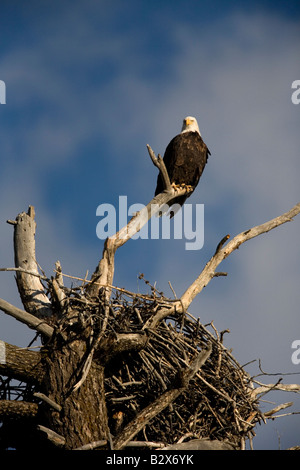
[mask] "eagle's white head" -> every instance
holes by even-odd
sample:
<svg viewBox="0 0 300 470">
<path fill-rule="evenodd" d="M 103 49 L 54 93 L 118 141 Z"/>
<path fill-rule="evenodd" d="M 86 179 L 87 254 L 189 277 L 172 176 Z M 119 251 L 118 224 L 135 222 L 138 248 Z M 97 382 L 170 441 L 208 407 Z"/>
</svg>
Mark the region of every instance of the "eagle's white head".
<svg viewBox="0 0 300 470">
<path fill-rule="evenodd" d="M 188 116 L 183 120 L 183 124 L 182 128 L 181 133 L 193 131 L 191 132 L 198 132 L 200 136 L 201 134 L 198 125 L 197 121 L 194 117 Z"/>
</svg>

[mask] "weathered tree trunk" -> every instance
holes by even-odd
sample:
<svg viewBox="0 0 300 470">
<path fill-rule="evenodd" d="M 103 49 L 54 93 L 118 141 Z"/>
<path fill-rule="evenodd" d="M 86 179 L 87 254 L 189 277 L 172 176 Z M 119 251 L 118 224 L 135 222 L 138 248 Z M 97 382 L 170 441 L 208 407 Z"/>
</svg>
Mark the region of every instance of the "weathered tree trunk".
<svg viewBox="0 0 300 470">
<path fill-rule="evenodd" d="M 85 341 L 76 340 L 58 347 L 56 340 L 52 344 L 48 354 L 45 354 L 43 361 L 45 368 L 45 379 L 42 384 L 41 389 L 45 395 L 54 401 L 60 407 L 59 411 L 48 406 L 44 406 L 44 420 L 46 426 L 65 438 L 65 449 L 74 449 L 90 442 L 109 439 L 108 421 L 104 388 L 104 367 L 93 362 L 85 381 L 78 390 L 73 391 L 72 387 L 75 379 L 74 374 L 78 369 L 86 349 Z"/>
<path fill-rule="evenodd" d="M 50 438 L 51 442 L 66 449 L 73 449 L 95 441 L 109 441 L 109 431 L 104 386 L 104 366 L 99 361 L 91 363 L 87 377 L 78 390 L 73 390 L 78 378 L 77 374 L 82 368 L 88 355 L 92 337 L 97 329 L 95 321 L 83 321 L 84 311 L 63 304 L 66 297 L 57 281 L 62 279 L 52 279 L 51 286 L 52 300 L 47 297 L 38 269 L 35 257 L 35 232 L 36 226 L 34 209 L 30 206 L 28 212 L 19 214 L 15 222 L 10 221 L 14 226 L 15 263 L 17 272 L 16 279 L 21 299 L 27 312 L 17 309 L 4 301 L 1 304 L 2 308 L 25 323 L 41 331 L 44 344 L 40 354 L 30 350 L 21 352 L 15 347 L 4 343 L 5 361 L 9 376 L 37 384 L 39 392 L 35 393 L 35 397 L 42 400 L 37 413 L 37 404 L 23 403 L 22 408 L 18 402 L 19 412 L 16 405 L 9 408 L 8 403 L 0 402 L 0 411 L 15 417 L 30 416 L 39 420 L 39 427 L 44 430 L 51 430 L 57 438 Z"/>
</svg>

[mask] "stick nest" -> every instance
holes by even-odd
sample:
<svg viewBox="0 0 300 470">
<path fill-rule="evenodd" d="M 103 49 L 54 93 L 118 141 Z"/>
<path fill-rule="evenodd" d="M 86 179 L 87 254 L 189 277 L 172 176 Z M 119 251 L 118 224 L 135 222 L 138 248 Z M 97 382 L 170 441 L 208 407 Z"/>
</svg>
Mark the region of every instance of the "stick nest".
<svg viewBox="0 0 300 470">
<path fill-rule="evenodd" d="M 146 407 L 155 401 L 167 390 L 182 387 L 182 393 L 162 411 L 149 421 L 135 437 L 137 441 L 146 441 L 169 445 L 188 439 L 208 439 L 228 442 L 238 449 L 243 448 L 247 438 L 254 434 L 253 428 L 263 418 L 254 395 L 251 377 L 235 359 L 222 343 L 224 332 L 218 333 L 213 324 L 205 325 L 188 313 L 174 313 L 174 302 L 151 286 L 151 295 L 142 295 L 133 293 L 120 289 L 115 289 L 109 303 L 108 316 L 104 301 L 90 302 L 78 293 L 77 289 L 66 289 L 68 309 L 79 312 L 94 323 L 101 332 L 105 331 L 102 337 L 107 338 L 119 333 L 138 333 L 144 330 L 148 336 L 146 346 L 139 351 L 127 352 L 112 358 L 105 367 L 105 390 L 110 430 L 113 438 Z M 35 387 L 21 384 L 17 386 L 3 380 L 0 384 L 0 399 L 24 399 L 32 396 Z M 212 346 L 212 352 L 202 367 L 183 389 L 180 375 L 200 352 L 208 347 L 209 342 Z M 142 329 L 146 323 L 161 309 L 169 306 L 171 313 L 153 328 Z M 93 360 L 97 361 L 97 354 Z"/>
<path fill-rule="evenodd" d="M 224 332 L 219 334 L 214 326 L 210 323 L 211 332 L 189 313 L 175 313 L 161 321 L 155 329 L 148 331 L 149 339 L 145 348 L 138 352 L 124 354 L 111 362 L 107 368 L 105 385 L 111 432 L 114 436 L 143 409 L 168 389 L 177 387 L 178 377 L 191 361 L 208 343 L 212 343 L 212 353 L 206 362 L 175 401 L 152 419 L 136 437 L 137 440 L 161 442 L 169 445 L 184 439 L 204 438 L 228 441 L 237 448 L 242 448 L 249 433 L 253 433 L 254 425 L 262 418 L 256 400 L 251 397 L 252 387 L 251 378 L 238 363 L 222 343 Z M 147 320 L 155 314 L 161 306 L 170 305 L 172 301 L 152 288 L 151 296 L 130 295 L 117 291 L 111 302 L 111 317 L 108 322 L 108 329 L 117 333 L 139 332 Z"/>
</svg>

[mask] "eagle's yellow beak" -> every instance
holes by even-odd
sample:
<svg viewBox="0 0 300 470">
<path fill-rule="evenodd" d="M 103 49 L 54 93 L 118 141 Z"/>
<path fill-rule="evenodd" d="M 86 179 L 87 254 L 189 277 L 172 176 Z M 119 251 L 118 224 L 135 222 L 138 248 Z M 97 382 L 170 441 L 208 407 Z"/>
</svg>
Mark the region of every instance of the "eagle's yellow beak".
<svg viewBox="0 0 300 470">
<path fill-rule="evenodd" d="M 185 123 L 186 125 L 190 125 L 192 121 L 189 119 L 185 119 Z"/>
</svg>

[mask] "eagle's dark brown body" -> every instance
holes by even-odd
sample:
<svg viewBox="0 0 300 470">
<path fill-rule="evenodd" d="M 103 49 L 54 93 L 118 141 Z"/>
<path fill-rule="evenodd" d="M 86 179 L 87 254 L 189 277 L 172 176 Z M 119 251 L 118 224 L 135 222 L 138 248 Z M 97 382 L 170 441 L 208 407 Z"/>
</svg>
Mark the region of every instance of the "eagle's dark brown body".
<svg viewBox="0 0 300 470">
<path fill-rule="evenodd" d="M 197 132 L 189 131 L 176 135 L 168 145 L 163 158 L 170 180 L 171 184 L 174 183 L 177 185 L 184 184 L 192 187 L 192 191 L 188 192 L 186 195 L 175 198 L 169 203 L 169 206 L 176 203 L 182 206 L 187 198 L 190 196 L 197 185 L 208 159 L 210 152 L 199 133 Z M 163 182 L 160 173 L 158 176 L 155 196 L 164 190 Z"/>
</svg>

